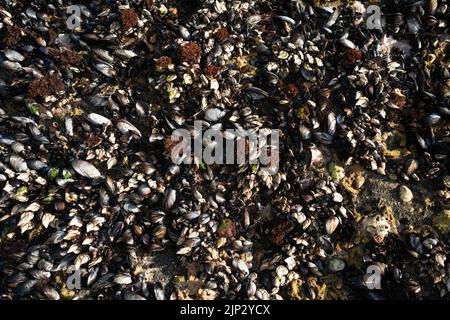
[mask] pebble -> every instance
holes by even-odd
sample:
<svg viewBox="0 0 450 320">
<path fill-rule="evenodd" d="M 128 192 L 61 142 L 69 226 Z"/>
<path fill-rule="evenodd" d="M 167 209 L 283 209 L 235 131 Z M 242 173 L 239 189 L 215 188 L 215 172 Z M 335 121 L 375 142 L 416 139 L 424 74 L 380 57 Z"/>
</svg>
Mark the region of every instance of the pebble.
<svg viewBox="0 0 450 320">
<path fill-rule="evenodd" d="M 338 258 L 332 258 L 329 263 L 329 267 L 331 271 L 336 272 L 342 271 L 345 267 L 345 262 L 342 260 Z"/>
<path fill-rule="evenodd" d="M 333 192 L 333 201 L 337 203 L 341 203 L 343 200 L 343 196 L 339 193 L 335 192 L 334 194 Z"/>
<path fill-rule="evenodd" d="M 289 272 L 289 270 L 283 265 L 281 265 L 276 268 L 276 273 L 278 276 L 278 277 L 282 278 L 282 277 L 287 275 Z"/>
<path fill-rule="evenodd" d="M 335 163 L 331 163 L 329 167 L 330 174 L 333 180 L 339 181 L 345 177 L 345 171 L 343 167 Z"/>
<path fill-rule="evenodd" d="M 291 257 L 289 257 L 284 260 L 288 269 L 291 270 L 293 270 L 295 268 L 296 264 L 295 259 Z"/>
<path fill-rule="evenodd" d="M 405 186 L 401 186 L 400 189 L 399 195 L 401 200 L 404 202 L 408 202 L 412 201 L 413 197 L 413 193 L 412 192 L 409 188 Z"/>
</svg>

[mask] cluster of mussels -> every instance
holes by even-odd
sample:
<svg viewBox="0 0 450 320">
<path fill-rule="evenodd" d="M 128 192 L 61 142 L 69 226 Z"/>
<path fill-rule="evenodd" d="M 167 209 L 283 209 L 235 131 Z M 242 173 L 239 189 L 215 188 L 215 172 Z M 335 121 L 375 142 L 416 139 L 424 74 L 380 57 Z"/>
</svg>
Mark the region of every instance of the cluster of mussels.
<svg viewBox="0 0 450 320">
<path fill-rule="evenodd" d="M 450 297 L 449 227 L 450 223 L 450 187 L 449 164 L 450 138 L 450 3 L 446 0 L 330 1 L 298 0 L 126 0 L 122 1 L 2 0 L 0 8 L 0 299 L 445 299 Z M 174 164 L 169 156 L 174 146 L 171 135 L 175 129 L 194 130 L 194 121 L 200 121 L 204 129 L 279 130 L 279 171 L 271 174 L 263 164 Z M 368 28 L 368 5 L 379 6 L 381 28 Z M 378 186 L 393 185 L 393 198 L 382 197 Z"/>
</svg>

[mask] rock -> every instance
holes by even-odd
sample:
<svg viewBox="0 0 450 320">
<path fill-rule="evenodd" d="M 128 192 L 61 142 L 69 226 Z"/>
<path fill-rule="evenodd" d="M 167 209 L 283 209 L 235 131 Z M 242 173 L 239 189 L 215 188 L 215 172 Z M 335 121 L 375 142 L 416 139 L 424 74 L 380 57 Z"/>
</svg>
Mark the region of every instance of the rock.
<svg viewBox="0 0 450 320">
<path fill-rule="evenodd" d="M 294 258 L 290 257 L 289 257 L 284 260 L 284 263 L 285 261 L 287 267 L 289 270 L 293 270 L 295 268 L 296 264 L 296 262 Z"/>
<path fill-rule="evenodd" d="M 432 217 L 432 221 L 433 227 L 438 230 L 444 233 L 450 231 L 450 210 L 446 209 Z"/>
<path fill-rule="evenodd" d="M 365 182 L 365 178 L 363 174 L 359 171 L 355 172 L 354 171 L 353 187 L 356 189 L 360 189 L 363 185 Z"/>
<path fill-rule="evenodd" d="M 331 163 L 329 167 L 330 174 L 333 180 L 339 181 L 345 177 L 345 171 L 343 167 L 335 163 Z"/>
<path fill-rule="evenodd" d="M 385 237 L 391 232 L 391 225 L 388 219 L 383 215 L 372 215 L 365 217 L 362 221 L 361 225 L 361 229 L 363 233 L 363 235 L 367 235 L 377 243 L 383 242 Z"/>
<path fill-rule="evenodd" d="M 405 186 L 401 186 L 399 192 L 400 199 L 404 202 L 408 202 L 412 201 L 413 197 L 413 193 L 412 192 L 409 188 Z"/>
<path fill-rule="evenodd" d="M 289 273 L 289 271 L 284 265 L 280 265 L 276 268 L 276 272 L 277 276 L 281 278 L 285 276 Z"/>
<path fill-rule="evenodd" d="M 231 219 L 225 218 L 219 226 L 218 231 L 219 236 L 227 238 L 234 237 L 236 233 L 236 226 L 234 222 Z"/>
<path fill-rule="evenodd" d="M 345 262 L 342 260 L 338 258 L 332 258 L 329 263 L 329 267 L 331 271 L 336 272 L 342 271 L 345 267 Z"/>
<path fill-rule="evenodd" d="M 337 203 L 341 203 L 343 201 L 343 197 L 340 193 L 336 192 L 334 193 L 333 194 L 333 201 Z"/>
<path fill-rule="evenodd" d="M 218 108 L 211 108 L 205 111 L 205 118 L 207 121 L 211 121 L 213 122 L 217 121 L 223 117 L 226 113 L 226 112 Z"/>
</svg>

